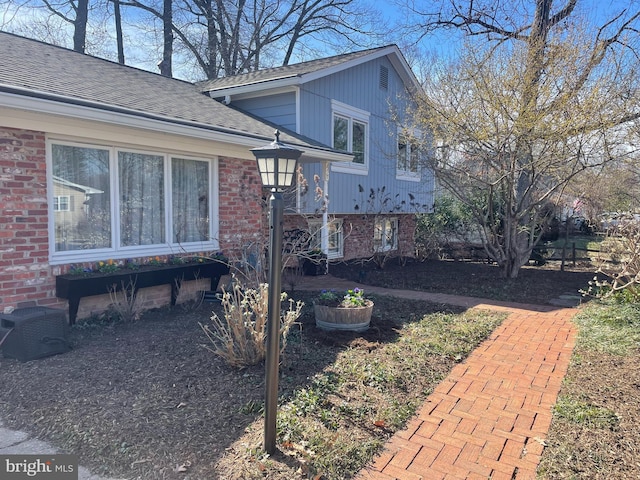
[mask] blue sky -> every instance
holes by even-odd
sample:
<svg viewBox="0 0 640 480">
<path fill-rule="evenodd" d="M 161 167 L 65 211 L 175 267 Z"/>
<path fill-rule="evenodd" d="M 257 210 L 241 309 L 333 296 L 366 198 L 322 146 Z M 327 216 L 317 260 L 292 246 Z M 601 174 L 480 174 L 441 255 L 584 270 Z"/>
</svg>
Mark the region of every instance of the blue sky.
<svg viewBox="0 0 640 480">
<path fill-rule="evenodd" d="M 578 0 L 577 10 L 584 12 L 594 23 L 601 23 L 604 18 L 610 18 L 613 12 L 619 12 L 631 4 L 636 8 L 640 8 L 640 0 Z M 449 55 L 455 51 L 455 46 L 460 44 L 461 36 L 451 32 L 443 32 L 427 36 L 420 44 L 421 50 L 442 57 Z M 135 46 L 135 39 L 130 38 L 125 54 L 127 58 L 127 63 L 131 65 L 157 72 L 156 66 L 159 58 L 159 49 L 152 53 L 144 50 L 144 44 L 149 45 L 149 41 L 141 40 L 141 45 Z M 411 21 L 392 0 L 385 1 L 363 0 L 372 2 L 378 10 L 382 11 L 385 16 L 390 22 L 397 21 L 404 25 Z M 16 31 L 10 27 L 15 23 L 14 10 L 15 4 L 10 3 L 0 8 L 0 30 Z M 410 63 L 412 54 L 409 50 L 405 36 L 396 28 L 393 35 L 389 37 L 386 43 L 397 43 L 406 54 Z M 112 36 L 113 25 L 109 24 L 89 33 L 95 38 L 106 38 Z M 91 51 L 93 54 L 115 59 L 115 41 L 112 39 L 107 42 L 109 51 Z M 32 21 L 36 14 L 23 7 L 20 13 L 21 17 Z M 64 34 L 59 36 L 68 42 L 65 46 L 70 46 L 71 38 L 70 27 L 66 26 L 64 30 Z M 534 4 L 535 0 L 512 0 L 517 4 Z M 415 4 L 430 6 L 431 0 L 416 0 Z M 555 0 L 556 9 L 564 5 L 568 0 Z M 38 38 L 38 32 L 28 33 L 20 30 L 21 34 Z M 174 67 L 179 68 L 179 59 L 175 58 Z M 33 0 L 35 4 L 42 0 Z"/>
</svg>

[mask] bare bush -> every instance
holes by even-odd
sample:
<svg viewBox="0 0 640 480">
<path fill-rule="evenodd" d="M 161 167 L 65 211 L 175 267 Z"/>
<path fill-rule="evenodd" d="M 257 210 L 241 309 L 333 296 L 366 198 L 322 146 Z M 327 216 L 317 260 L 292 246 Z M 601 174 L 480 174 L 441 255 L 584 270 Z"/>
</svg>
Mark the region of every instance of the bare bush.
<svg viewBox="0 0 640 480">
<path fill-rule="evenodd" d="M 597 273 L 607 278 L 601 281 L 596 275 L 585 294 L 600 298 L 616 298 L 622 300 L 634 302 L 640 301 L 640 223 L 632 222 L 619 227 L 615 235 L 603 242 L 603 246 L 606 251 L 608 260 L 599 260 Z"/>
<path fill-rule="evenodd" d="M 111 301 L 110 307 L 118 316 L 123 322 L 133 322 L 139 319 L 143 309 L 137 299 L 135 284 L 135 280 L 130 280 L 127 285 L 123 280 L 121 283 L 121 289 L 117 289 L 115 284 L 109 287 L 109 294 Z"/>
<path fill-rule="evenodd" d="M 208 350 L 224 359 L 227 364 L 234 367 L 243 367 L 259 363 L 265 358 L 266 348 L 265 343 L 268 314 L 268 285 L 264 283 L 260 284 L 257 289 L 243 289 L 239 283 L 234 283 L 232 290 L 223 292 L 222 301 L 224 312 L 223 319 L 214 312 L 211 318 L 211 323 L 201 326 L 211 345 L 204 345 Z M 281 310 L 280 321 L 280 354 L 285 349 L 287 336 L 290 328 L 299 317 L 304 303 L 288 299 L 288 308 Z M 287 295 L 282 293 L 282 302 L 287 302 Z"/>
</svg>

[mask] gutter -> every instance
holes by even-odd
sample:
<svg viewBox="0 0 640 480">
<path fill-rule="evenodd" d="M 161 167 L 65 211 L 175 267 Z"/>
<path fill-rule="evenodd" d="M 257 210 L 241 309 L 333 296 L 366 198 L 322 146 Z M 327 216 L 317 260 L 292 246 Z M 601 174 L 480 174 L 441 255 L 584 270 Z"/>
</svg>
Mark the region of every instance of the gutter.
<svg viewBox="0 0 640 480">
<path fill-rule="evenodd" d="M 0 106 L 33 112 L 64 116 L 79 119 L 109 123 L 121 126 L 139 128 L 160 132 L 164 132 L 251 148 L 262 146 L 272 141 L 272 137 L 240 131 L 204 123 L 186 120 L 95 102 L 12 86 L 0 83 Z M 319 147 L 287 139 L 287 143 L 300 148 L 307 159 L 320 159 L 335 162 L 350 161 L 350 156 L 331 149 Z"/>
</svg>

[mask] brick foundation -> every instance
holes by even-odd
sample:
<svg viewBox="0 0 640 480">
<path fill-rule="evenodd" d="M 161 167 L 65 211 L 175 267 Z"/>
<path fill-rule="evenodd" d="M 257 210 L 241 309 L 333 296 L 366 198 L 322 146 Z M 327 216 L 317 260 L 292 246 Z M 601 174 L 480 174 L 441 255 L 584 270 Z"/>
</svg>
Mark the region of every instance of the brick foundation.
<svg viewBox="0 0 640 480">
<path fill-rule="evenodd" d="M 331 217 L 337 219 L 342 219 L 344 236 L 344 257 L 340 260 L 349 260 L 372 257 L 374 252 L 373 238 L 375 215 L 361 215 L 336 215 Z M 388 252 L 389 257 L 415 257 L 415 252 L 414 238 L 416 225 L 416 217 L 412 214 L 394 214 L 389 217 L 398 219 L 398 249 Z M 285 215 L 284 230 L 308 230 L 307 218 L 300 215 Z"/>
</svg>

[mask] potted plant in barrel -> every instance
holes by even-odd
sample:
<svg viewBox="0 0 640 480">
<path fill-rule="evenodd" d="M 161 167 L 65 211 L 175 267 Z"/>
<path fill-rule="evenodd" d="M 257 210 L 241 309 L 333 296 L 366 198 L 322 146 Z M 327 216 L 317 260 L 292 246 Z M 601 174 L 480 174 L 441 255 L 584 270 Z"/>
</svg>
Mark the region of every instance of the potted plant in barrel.
<svg viewBox="0 0 640 480">
<path fill-rule="evenodd" d="M 314 310 L 317 327 L 326 330 L 366 331 L 369 327 L 374 304 L 373 301 L 364 297 L 364 291 L 358 288 L 350 289 L 343 293 L 339 293 L 334 290 L 324 290 L 318 295 L 314 301 Z"/>
</svg>

